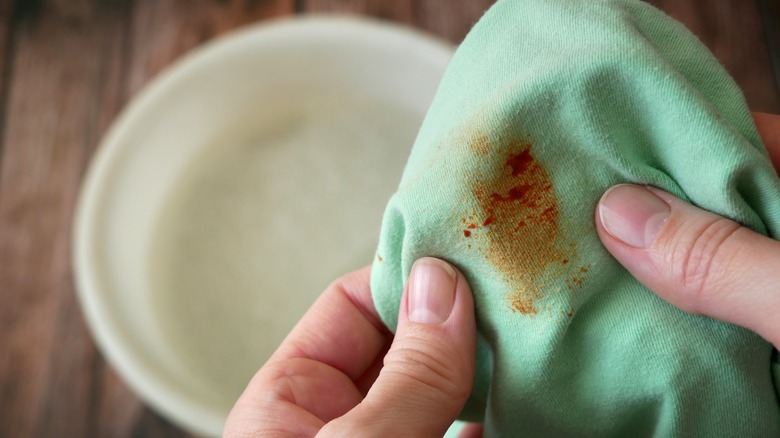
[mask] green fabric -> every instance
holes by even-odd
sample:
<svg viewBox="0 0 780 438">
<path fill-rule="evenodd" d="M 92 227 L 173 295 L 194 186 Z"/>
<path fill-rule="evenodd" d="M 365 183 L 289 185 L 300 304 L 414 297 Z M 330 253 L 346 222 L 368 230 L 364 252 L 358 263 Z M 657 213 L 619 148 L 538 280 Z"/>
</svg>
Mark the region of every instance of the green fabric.
<svg viewBox="0 0 780 438">
<path fill-rule="evenodd" d="M 629 182 L 653 185 L 777 239 L 780 234 L 780 187 L 739 89 L 705 47 L 684 27 L 646 3 L 629 0 L 503 0 L 488 11 L 458 49 L 420 131 L 398 189 L 386 209 L 371 284 L 377 309 L 388 326 L 395 329 L 400 296 L 413 261 L 427 255 L 449 260 L 464 272 L 474 292 L 479 336 L 476 386 L 462 418 L 485 422 L 486 436 L 780 436 L 780 425 L 773 348 L 758 336 L 735 326 L 683 313 L 644 288 L 607 253 L 596 236 L 593 217 L 597 200 L 613 184 Z"/>
</svg>

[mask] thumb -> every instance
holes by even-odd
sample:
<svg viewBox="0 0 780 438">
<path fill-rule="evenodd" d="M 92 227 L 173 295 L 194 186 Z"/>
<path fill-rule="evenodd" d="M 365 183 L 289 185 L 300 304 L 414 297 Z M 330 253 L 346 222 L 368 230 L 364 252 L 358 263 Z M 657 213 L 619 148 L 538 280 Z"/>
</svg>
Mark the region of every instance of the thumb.
<svg viewBox="0 0 780 438">
<path fill-rule="evenodd" d="M 389 436 L 420 437 L 442 436 L 461 411 L 471 391 L 475 369 L 476 335 L 473 298 L 465 278 L 448 263 L 432 258 L 422 258 L 414 264 L 400 305 L 398 329 L 379 376 L 362 402 L 347 414 L 327 424 L 320 432 L 321 436 Z"/>
<path fill-rule="evenodd" d="M 687 312 L 705 315 L 751 329 L 775 345 L 780 347 L 780 297 L 777 287 L 780 282 L 780 243 L 750 230 L 734 222 L 693 206 L 672 195 L 657 189 L 632 185 L 618 185 L 607 191 L 599 201 L 596 217 L 598 233 L 606 249 L 641 282 L 665 300 Z"/>
</svg>

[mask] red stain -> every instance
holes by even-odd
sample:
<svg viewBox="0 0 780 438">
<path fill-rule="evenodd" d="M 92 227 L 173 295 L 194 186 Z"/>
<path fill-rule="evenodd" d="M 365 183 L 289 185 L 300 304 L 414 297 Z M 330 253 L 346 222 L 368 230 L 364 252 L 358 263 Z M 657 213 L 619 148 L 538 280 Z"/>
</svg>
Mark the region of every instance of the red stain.
<svg viewBox="0 0 780 438">
<path fill-rule="evenodd" d="M 532 152 L 532 145 L 524 142 L 513 142 L 505 146 L 510 152 L 507 159 L 489 180 L 479 181 L 473 192 L 479 204 L 481 212 L 492 227 L 480 236 L 489 239 L 484 251 L 486 257 L 516 290 L 511 299 L 512 309 L 526 315 L 538 314 L 536 302 L 545 288 L 540 282 L 541 275 L 553 260 L 559 260 L 564 256 L 559 253 L 555 243 L 558 233 L 558 203 L 547 170 L 536 159 Z"/>
<path fill-rule="evenodd" d="M 516 232 L 517 232 L 522 228 L 526 226 L 526 222 L 524 220 L 520 220 L 517 225 L 513 231 Z"/>
<path fill-rule="evenodd" d="M 476 204 L 478 208 L 467 213 L 461 221 L 468 229 L 481 230 L 473 235 L 475 246 L 513 288 L 510 300 L 513 311 L 526 315 L 538 315 L 547 301 L 543 294 L 549 291 L 560 290 L 549 282 L 581 286 L 584 278 L 580 272 L 573 272 L 568 260 L 576 258 L 575 243 L 562 231 L 559 221 L 560 206 L 550 176 L 546 168 L 537 160 L 532 151 L 533 145 L 523 141 L 516 141 L 494 146 L 483 136 L 477 136 L 471 148 L 476 155 L 485 157 L 495 167 L 487 173 L 487 178 L 473 181 L 473 199 L 464 200 L 464 205 L 472 206 Z M 501 152 L 507 153 L 506 161 L 494 161 Z M 472 236 L 468 230 L 464 230 L 464 237 Z M 573 308 L 567 315 L 573 316 Z M 565 316 L 568 310 L 561 310 Z M 486 150 L 492 153 L 481 154 Z"/>
<path fill-rule="evenodd" d="M 463 233 L 465 237 L 469 237 L 471 236 L 471 232 L 468 230 L 463 230 Z"/>
<path fill-rule="evenodd" d="M 506 163 L 507 166 L 511 167 L 512 170 L 511 175 L 513 176 L 517 176 L 525 172 L 531 164 L 535 161 L 533 156 L 531 154 L 530 148 L 524 150 L 519 153 L 510 155 Z"/>
<path fill-rule="evenodd" d="M 503 196 L 497 193 L 493 193 L 490 195 L 494 202 L 510 202 L 519 201 L 523 199 L 526 195 L 533 187 L 529 185 L 522 185 L 508 189 L 507 195 Z"/>
</svg>

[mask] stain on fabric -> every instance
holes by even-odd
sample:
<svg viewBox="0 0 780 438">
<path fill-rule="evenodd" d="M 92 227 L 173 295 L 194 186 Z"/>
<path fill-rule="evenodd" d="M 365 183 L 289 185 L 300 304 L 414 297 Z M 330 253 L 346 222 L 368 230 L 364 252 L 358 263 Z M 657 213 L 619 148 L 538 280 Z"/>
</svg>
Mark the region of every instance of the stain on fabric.
<svg viewBox="0 0 780 438">
<path fill-rule="evenodd" d="M 584 266 L 580 268 L 580 269 L 572 278 L 572 283 L 578 287 L 581 288 L 583 287 L 583 283 L 585 280 L 585 273 L 587 273 L 589 269 L 588 267 Z"/>
<path fill-rule="evenodd" d="M 483 133 L 478 130 L 473 131 L 473 136 L 468 143 L 469 147 L 473 153 L 479 156 L 484 156 L 490 154 L 490 148 L 491 144 L 489 140 Z"/>
<path fill-rule="evenodd" d="M 534 306 L 533 297 L 528 297 L 523 294 L 517 294 L 512 297 L 512 307 L 517 311 L 521 313 L 526 315 L 537 314 L 537 310 Z"/>
<path fill-rule="evenodd" d="M 478 244 L 477 248 L 510 285 L 513 292 L 509 299 L 512 310 L 528 316 L 540 313 L 542 303 L 552 302 L 546 292 L 561 290 L 562 286 L 573 290 L 581 286 L 588 268 L 576 269 L 572 261 L 577 259 L 576 246 L 561 229 L 560 218 L 560 204 L 547 169 L 534 156 L 532 143 L 528 141 L 512 141 L 494 147 L 484 135 L 472 136 L 476 144 L 470 144 L 470 149 L 481 159 L 492 160 L 486 174 L 488 178 L 476 179 L 472 182 L 470 201 L 463 204 L 477 207 L 462 217 L 464 235 Z M 476 151 L 490 150 L 492 155 L 484 156 Z"/>
<path fill-rule="evenodd" d="M 524 173 L 531 165 L 535 163 L 534 157 L 531 154 L 530 147 L 532 146 L 528 145 L 528 149 L 526 149 L 519 153 L 510 156 L 505 164 L 512 169 L 511 176 L 518 176 Z"/>
</svg>

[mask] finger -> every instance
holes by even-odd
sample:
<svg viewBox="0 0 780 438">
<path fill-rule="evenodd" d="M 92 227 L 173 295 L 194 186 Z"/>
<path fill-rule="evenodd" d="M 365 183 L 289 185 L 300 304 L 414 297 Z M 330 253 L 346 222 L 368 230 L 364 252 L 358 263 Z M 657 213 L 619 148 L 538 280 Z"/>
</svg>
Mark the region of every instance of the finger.
<svg viewBox="0 0 780 438">
<path fill-rule="evenodd" d="M 780 171 L 780 116 L 766 113 L 753 113 L 753 118 L 756 125 L 776 170 Z"/>
<path fill-rule="evenodd" d="M 384 347 L 377 355 L 375 360 L 366 370 L 363 375 L 354 381 L 355 385 L 362 395 L 365 396 L 370 388 L 374 383 L 378 376 L 383 366 L 384 358 L 388 351 L 393 339 L 393 334 L 388 334 L 386 337 L 386 342 Z"/>
<path fill-rule="evenodd" d="M 298 358 L 307 358 L 333 367 L 355 380 L 364 374 L 387 343 L 389 332 L 381 320 L 373 304 L 370 288 L 370 268 L 366 267 L 341 278 L 329 286 L 295 327 L 272 356 L 269 362 Z"/>
<path fill-rule="evenodd" d="M 386 349 L 390 339 L 388 331 L 380 321 L 373 304 L 369 284 L 370 269 L 366 268 L 341 278 L 326 289 L 267 362 L 253 378 L 231 412 L 226 425 L 225 436 L 259 435 L 278 436 L 312 435 L 327 422 L 346 413 L 361 401 L 364 395 L 360 388 L 370 385 L 377 359 Z"/>
<path fill-rule="evenodd" d="M 471 391 L 475 369 L 476 335 L 473 298 L 465 278 L 450 265 L 438 259 L 424 258 L 414 264 L 400 307 L 398 329 L 379 376 L 363 402 L 348 414 L 329 423 L 321 432 L 322 436 L 442 436 L 461 411 Z"/>
<path fill-rule="evenodd" d="M 632 185 L 618 185 L 607 191 L 598 204 L 596 217 L 597 231 L 606 249 L 641 282 L 665 300 L 687 312 L 707 315 L 720 320 L 740 325 L 755 331 L 776 346 L 780 346 L 780 295 L 776 286 L 780 283 L 780 243 L 750 230 L 734 222 L 702 210 L 660 190 Z"/>
<path fill-rule="evenodd" d="M 230 412 L 223 433 L 223 437 L 283 437 L 314 436 L 325 423 L 344 414 L 360 402 L 363 396 L 348 377 L 339 371 L 322 363 L 307 359 L 297 358 L 267 364 L 255 375 Z"/>
</svg>

